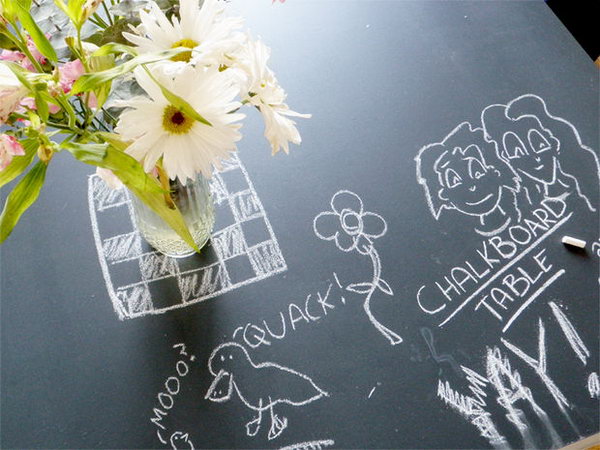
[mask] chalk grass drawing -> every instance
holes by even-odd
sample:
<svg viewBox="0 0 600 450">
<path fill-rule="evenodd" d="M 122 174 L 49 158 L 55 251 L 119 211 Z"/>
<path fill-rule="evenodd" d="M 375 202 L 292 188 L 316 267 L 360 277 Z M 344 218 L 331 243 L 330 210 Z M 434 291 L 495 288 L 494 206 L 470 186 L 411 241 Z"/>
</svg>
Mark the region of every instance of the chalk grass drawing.
<svg viewBox="0 0 600 450">
<path fill-rule="evenodd" d="M 260 281 L 287 270 L 287 266 L 262 204 L 238 156 L 234 155 L 211 179 L 211 189 L 217 212 L 217 226 L 211 238 L 211 245 L 214 251 L 211 257 L 192 264 L 193 258 L 179 259 L 169 258 L 155 251 L 143 252 L 141 236 L 134 225 L 131 204 L 124 190 L 112 190 L 98 177 L 94 175 L 89 178 L 88 197 L 91 222 L 99 259 L 107 289 L 115 310 L 120 319 L 141 317 L 191 305 L 243 286 Z M 160 293 L 161 287 L 170 282 L 177 285 L 179 298 L 168 298 L 170 304 L 165 304 Z M 126 223 L 128 228 L 126 232 L 115 233 L 111 231 L 115 221 Z M 262 236 L 256 243 L 251 232 Z M 132 273 L 131 279 L 123 280 L 123 274 Z"/>
<path fill-rule="evenodd" d="M 593 212 L 597 211 L 599 199 L 600 162 L 594 150 L 582 143 L 579 133 L 571 122 L 550 114 L 543 99 L 533 94 L 525 94 L 505 104 L 492 104 L 481 112 L 481 127 L 465 122 L 461 123 L 440 141 L 424 146 L 415 157 L 417 180 L 423 187 L 428 207 L 437 221 L 444 210 L 455 210 L 464 215 L 479 218 L 475 231 L 484 236 L 492 236 L 502 232 L 512 223 L 520 222 L 523 209 L 538 205 L 544 199 L 563 200 L 572 195 L 583 202 L 587 209 Z"/>
<path fill-rule="evenodd" d="M 553 313 L 561 328 L 571 347 L 577 356 L 585 366 L 587 364 L 587 360 L 590 356 L 590 351 L 586 346 L 571 322 L 557 304 L 552 301 L 548 303 L 551 308 Z"/>
<path fill-rule="evenodd" d="M 332 440 L 317 440 L 315 441 L 310 441 L 294 444 L 280 448 L 280 450 L 321 450 L 325 448 L 331 447 L 335 445 L 335 442 Z"/>
<path fill-rule="evenodd" d="M 563 443 L 551 422 L 547 414 L 534 399 L 531 390 L 523 384 L 521 376 L 518 371 L 511 369 L 510 359 L 501 353 L 499 347 L 487 348 L 486 363 L 486 372 L 487 378 L 494 387 L 497 393 L 497 401 L 506 411 L 506 417 L 516 428 L 520 434 L 523 441 L 520 448 L 537 448 L 530 432 L 531 426 L 523 409 L 519 409 L 516 405 L 525 406 L 523 400 L 530 405 L 540 422 L 544 425 L 552 440 L 554 447 L 562 447 Z"/>
<path fill-rule="evenodd" d="M 189 438 L 189 434 L 177 431 L 171 435 L 170 440 L 170 445 L 173 450 L 194 450 L 195 448 L 192 442 Z"/>
<path fill-rule="evenodd" d="M 368 318 L 375 328 L 393 345 L 399 344 L 403 341 L 401 337 L 380 323 L 371 312 L 371 298 L 378 291 L 393 297 L 393 291 L 387 282 L 381 278 L 381 261 L 378 253 L 374 246 L 374 241 L 387 233 L 387 223 L 380 215 L 364 210 L 361 198 L 353 192 L 346 190 L 340 190 L 334 194 L 330 202 L 331 210 L 319 213 L 313 221 L 313 228 L 316 235 L 322 240 L 334 242 L 337 248 L 345 252 L 356 252 L 371 259 L 373 270 L 373 276 L 371 281 L 352 284 L 346 287 L 348 291 L 366 295 L 363 308 Z"/>
<path fill-rule="evenodd" d="M 548 390 L 558 406 L 560 410 L 574 430 L 579 434 L 577 427 L 571 419 L 567 409 L 571 409 L 571 404 L 548 374 L 547 367 L 545 336 L 545 328 L 542 319 L 538 317 L 538 355 L 537 360 L 528 355 L 519 348 L 505 339 L 501 338 L 502 343 L 511 351 L 533 369 Z"/>
<path fill-rule="evenodd" d="M 460 366 L 469 384 L 469 389 L 473 395 L 469 395 L 461 394 L 452 388 L 448 381 L 438 380 L 438 386 L 437 395 L 446 404 L 465 418 L 478 429 L 481 436 L 487 439 L 490 444 L 496 448 L 503 448 L 507 447 L 507 442 L 504 436 L 500 434 L 492 420 L 491 415 L 486 409 L 487 405 L 486 399 L 487 395 L 484 390 L 489 383 L 487 378 L 466 367 Z"/>
<path fill-rule="evenodd" d="M 600 398 L 600 380 L 598 374 L 599 373 L 593 372 L 588 376 L 587 384 L 587 388 L 591 398 Z"/>
<path fill-rule="evenodd" d="M 214 402 L 227 402 L 235 393 L 245 406 L 257 414 L 252 420 L 245 425 L 247 435 L 252 437 L 257 435 L 261 427 L 263 419 L 263 413 L 269 412 L 270 426 L 268 433 L 268 440 L 276 439 L 288 426 L 288 418 L 276 415 L 275 407 L 284 404 L 297 407 L 307 405 L 329 394 L 320 388 L 307 376 L 299 372 L 272 362 L 254 363 L 245 348 L 240 344 L 233 342 L 227 342 L 214 349 L 208 361 L 208 368 L 214 378 L 204 398 Z"/>
</svg>

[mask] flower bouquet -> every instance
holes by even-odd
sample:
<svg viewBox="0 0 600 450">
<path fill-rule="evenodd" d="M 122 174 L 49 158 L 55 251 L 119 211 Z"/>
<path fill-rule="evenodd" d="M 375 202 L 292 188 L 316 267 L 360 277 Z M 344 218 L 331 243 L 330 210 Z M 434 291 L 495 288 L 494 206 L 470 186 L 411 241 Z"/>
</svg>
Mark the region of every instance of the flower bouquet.
<svg viewBox="0 0 600 450">
<path fill-rule="evenodd" d="M 65 151 L 81 162 L 96 166 L 98 175 L 113 188 L 126 187 L 132 195 L 138 227 L 149 242 L 163 252 L 177 256 L 187 251 L 197 251 L 206 241 L 212 227 L 211 202 L 207 182 L 215 168 L 230 157 L 241 137 L 242 106 L 247 105 L 257 108 L 265 122 L 265 134 L 274 155 L 282 148 L 287 154 L 290 142 L 299 144 L 301 139 L 292 117 L 310 117 L 290 110 L 286 103 L 286 94 L 267 65 L 270 49 L 243 30 L 243 18 L 227 16 L 223 1 L 212 0 L 0 0 L 0 125 L 0 187 L 22 176 L 6 199 L 0 222 L 0 243 L 7 238 L 22 215 L 36 200 L 44 182 L 47 168 L 56 153 Z M 173 251 L 173 236 L 163 249 L 165 239 L 152 237 L 160 227 L 160 222 L 179 242 Z"/>
</svg>

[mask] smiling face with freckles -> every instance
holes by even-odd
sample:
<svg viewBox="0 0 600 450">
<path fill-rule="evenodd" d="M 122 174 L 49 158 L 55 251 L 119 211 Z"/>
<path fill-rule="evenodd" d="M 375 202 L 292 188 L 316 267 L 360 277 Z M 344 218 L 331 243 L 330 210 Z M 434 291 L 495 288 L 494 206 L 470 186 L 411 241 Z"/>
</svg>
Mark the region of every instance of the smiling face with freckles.
<svg viewBox="0 0 600 450">
<path fill-rule="evenodd" d="M 443 153 L 434 164 L 434 169 L 438 176 L 438 181 L 441 188 L 438 192 L 439 198 L 451 204 L 456 209 L 465 214 L 479 216 L 487 214 L 496 208 L 500 200 L 502 188 L 500 171 L 486 163 L 480 148 L 477 144 L 471 144 L 463 148 L 458 146 Z"/>
</svg>

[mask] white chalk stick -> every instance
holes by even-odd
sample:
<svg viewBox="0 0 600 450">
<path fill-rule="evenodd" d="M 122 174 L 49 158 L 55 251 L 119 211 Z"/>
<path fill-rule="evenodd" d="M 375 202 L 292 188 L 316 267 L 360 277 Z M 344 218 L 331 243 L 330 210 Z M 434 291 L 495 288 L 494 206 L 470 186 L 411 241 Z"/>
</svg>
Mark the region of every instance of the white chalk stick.
<svg viewBox="0 0 600 450">
<path fill-rule="evenodd" d="M 563 236 L 562 241 L 562 243 L 568 245 L 580 248 L 585 248 L 586 244 L 586 241 L 578 239 L 573 237 L 567 236 Z"/>
</svg>

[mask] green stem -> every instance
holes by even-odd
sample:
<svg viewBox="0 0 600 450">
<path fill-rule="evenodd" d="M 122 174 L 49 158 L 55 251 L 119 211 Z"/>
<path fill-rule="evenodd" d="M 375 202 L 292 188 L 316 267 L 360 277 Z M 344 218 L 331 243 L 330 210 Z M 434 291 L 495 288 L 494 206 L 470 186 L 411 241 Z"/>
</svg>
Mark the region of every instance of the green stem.
<svg viewBox="0 0 600 450">
<path fill-rule="evenodd" d="M 103 0 L 102 5 L 104 10 L 107 16 L 107 18 L 111 26 L 114 26 L 114 22 L 112 17 L 104 1 Z"/>
<path fill-rule="evenodd" d="M 38 72 L 44 73 L 43 67 L 41 65 L 33 56 L 29 50 L 27 46 L 27 41 L 26 37 L 22 34 L 21 30 L 15 24 L 11 22 L 12 27 L 16 32 L 18 36 L 18 39 L 10 33 L 4 34 L 11 39 L 19 49 L 23 53 L 24 53 L 31 62 Z"/>
<path fill-rule="evenodd" d="M 109 26 L 102 18 L 99 14 L 95 13 L 93 15 L 93 19 L 100 23 L 100 26 L 105 29 L 109 27 Z"/>
<path fill-rule="evenodd" d="M 170 184 L 168 176 L 162 167 L 161 163 L 157 163 L 156 166 L 159 177 L 159 179 L 161 186 L 165 191 L 164 198 L 167 205 L 170 209 L 177 209 L 170 194 Z"/>
<path fill-rule="evenodd" d="M 75 134 L 80 135 L 80 136 L 85 134 L 84 130 L 80 130 L 76 128 L 72 128 L 68 126 L 59 123 L 55 123 L 47 120 L 46 124 L 50 127 L 62 130 L 68 131 Z"/>
</svg>

